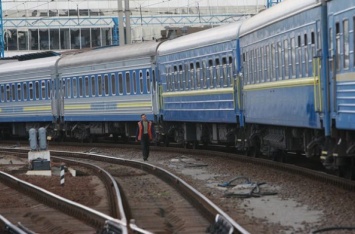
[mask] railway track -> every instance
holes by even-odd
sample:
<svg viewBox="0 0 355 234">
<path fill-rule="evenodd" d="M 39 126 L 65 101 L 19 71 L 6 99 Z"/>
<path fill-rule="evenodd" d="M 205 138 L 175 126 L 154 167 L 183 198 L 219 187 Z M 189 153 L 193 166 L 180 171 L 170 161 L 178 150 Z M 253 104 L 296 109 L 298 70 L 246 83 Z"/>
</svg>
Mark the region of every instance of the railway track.
<svg viewBox="0 0 355 234">
<path fill-rule="evenodd" d="M 114 184 L 113 180 L 118 181 L 124 192 L 119 194 L 126 198 L 130 198 L 123 202 L 115 196 L 109 198 L 112 201 L 118 201 L 117 204 L 124 204 L 125 210 L 123 213 L 123 205 L 119 205 L 112 212 L 119 216 L 122 223 L 128 221 L 126 226 L 138 233 L 145 233 L 149 232 L 158 233 L 171 233 L 175 232 L 184 233 L 203 233 L 208 230 L 212 233 L 220 233 L 224 228 L 224 233 L 229 233 L 231 229 L 235 233 L 249 233 L 219 208 L 205 197 L 185 182 L 174 175 L 163 169 L 146 163 L 89 153 L 76 153 L 55 151 L 51 151 L 51 159 L 57 161 L 64 162 L 70 165 L 74 165 L 89 166 L 101 179 L 106 180 L 106 187 L 110 187 Z M 1 149 L 1 153 L 15 154 L 23 157 L 27 157 L 27 150 L 15 149 Z M 87 162 L 79 162 L 78 159 L 86 161 L 93 160 L 98 164 L 103 164 L 99 168 Z M 75 158 L 75 161 L 66 158 Z M 157 181 L 157 177 L 161 179 Z"/>
<path fill-rule="evenodd" d="M 0 203 L 1 209 L 0 229 L 1 233 L 17 233 L 18 228 L 27 234 L 33 232 L 38 233 L 95 233 L 99 230 L 106 230 L 108 220 L 113 224 L 123 226 L 121 221 L 98 211 L 69 200 L 47 191 L 39 187 L 17 178 L 5 172 L 0 172 L 0 182 L 2 198 Z M 123 234 L 128 232 L 122 229 Z M 25 232 L 29 229 L 31 232 Z"/>
</svg>

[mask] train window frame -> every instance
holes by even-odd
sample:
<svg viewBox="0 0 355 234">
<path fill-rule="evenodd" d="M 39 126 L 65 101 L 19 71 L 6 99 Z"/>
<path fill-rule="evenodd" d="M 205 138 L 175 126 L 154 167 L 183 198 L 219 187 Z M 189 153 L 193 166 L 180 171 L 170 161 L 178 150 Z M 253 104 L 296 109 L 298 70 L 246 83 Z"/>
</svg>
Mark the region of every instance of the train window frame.
<svg viewBox="0 0 355 234">
<path fill-rule="evenodd" d="M 172 77 L 173 77 L 174 85 L 174 90 L 177 91 L 180 89 L 179 77 L 178 75 L 177 66 L 173 66 Z"/>
<path fill-rule="evenodd" d="M 34 94 L 35 92 L 35 99 L 38 100 L 40 99 L 40 86 L 39 81 L 35 81 L 35 88 L 34 86 L 35 90 Z"/>
<path fill-rule="evenodd" d="M 23 101 L 22 94 L 22 83 L 16 83 L 17 91 L 17 101 Z"/>
<path fill-rule="evenodd" d="M 137 86 L 137 75 L 136 71 L 133 71 L 132 74 L 133 91 L 133 94 L 137 94 L 137 89 L 138 91 Z"/>
<path fill-rule="evenodd" d="M 53 85 L 52 80 L 47 80 L 47 100 L 51 99 L 52 87 Z"/>
<path fill-rule="evenodd" d="M 98 74 L 96 80 L 97 78 L 97 96 L 102 97 L 103 95 L 103 84 L 104 86 L 103 78 L 101 74 Z"/>
<path fill-rule="evenodd" d="M 153 86 L 152 84 L 153 89 L 153 93 L 156 93 L 157 87 L 156 88 L 157 84 L 156 79 L 155 71 L 153 68 L 152 73 L 152 80 Z"/>
<path fill-rule="evenodd" d="M 109 80 L 109 76 L 108 74 L 104 74 L 103 83 L 103 90 L 104 96 L 108 96 L 112 94 L 111 93 L 110 88 L 111 88 Z"/>
<path fill-rule="evenodd" d="M 284 69 L 283 58 L 284 51 L 283 48 L 282 43 L 283 42 L 279 41 L 275 44 L 277 44 L 278 58 L 278 71 L 279 73 L 277 79 L 279 80 L 283 80 L 283 67 Z"/>
<path fill-rule="evenodd" d="M 80 75 L 80 77 L 78 77 L 78 88 L 79 92 L 78 93 L 78 97 L 83 97 L 84 95 L 84 88 L 83 83 L 83 79 Z"/>
<path fill-rule="evenodd" d="M 270 79 L 270 75 L 271 69 L 268 69 L 269 66 L 270 68 L 270 45 L 266 45 L 265 47 L 266 63 L 266 68 L 265 66 L 266 72 L 265 70 L 266 77 L 265 81 L 268 81 L 269 83 Z"/>
<path fill-rule="evenodd" d="M 144 90 L 144 83 L 143 76 L 143 72 L 141 69 L 139 72 L 139 90 L 140 94 L 143 94 Z"/>
<path fill-rule="evenodd" d="M 195 70 L 194 63 L 192 63 L 190 62 L 189 70 L 190 74 L 190 88 L 191 90 L 195 90 L 195 83 L 196 75 Z"/>
<path fill-rule="evenodd" d="M 276 47 L 275 43 L 272 43 L 271 46 L 271 69 L 270 69 L 272 74 L 271 75 L 271 79 L 272 81 L 276 81 L 276 58 L 277 60 L 276 51 Z"/>
<path fill-rule="evenodd" d="M 290 53 L 290 50 L 288 38 L 287 38 L 285 39 L 284 39 L 283 43 L 284 57 L 283 55 L 284 61 L 284 70 L 283 68 L 284 74 L 284 79 L 289 79 L 290 77 L 289 73 L 290 69 L 289 70 L 290 66 L 290 60 L 289 62 L 290 56 L 289 57 Z"/>
<path fill-rule="evenodd" d="M 14 83 L 12 83 L 11 86 L 12 100 L 14 103 L 17 99 L 16 96 L 17 96 L 16 87 Z"/>
<path fill-rule="evenodd" d="M 257 80 L 258 80 L 258 83 L 260 83 L 264 82 L 263 77 L 263 52 L 264 54 L 263 49 L 263 47 L 262 46 L 258 48 L 257 47 L 258 55 L 258 76 L 259 76 Z"/>
<path fill-rule="evenodd" d="M 6 94 L 5 92 L 5 98 L 6 102 L 10 102 L 12 98 L 11 97 L 11 91 L 10 84 L 6 84 L 5 89 Z"/>
<path fill-rule="evenodd" d="M 342 23 L 343 31 L 343 51 L 342 50 L 343 58 L 343 68 L 344 70 L 348 70 L 350 67 L 350 34 L 349 30 L 350 28 L 349 21 L 348 19 L 344 19 Z"/>
<path fill-rule="evenodd" d="M 148 68 L 146 71 L 146 78 L 145 76 L 146 82 L 147 92 L 148 94 L 152 91 L 151 90 L 150 83 L 151 85 L 150 71 Z"/>
<path fill-rule="evenodd" d="M 215 64 L 216 76 L 215 83 L 217 88 L 221 87 L 220 80 L 221 73 L 220 68 L 220 60 L 217 56 L 217 58 L 215 58 Z"/>
<path fill-rule="evenodd" d="M 202 60 L 202 88 L 205 89 L 207 88 L 207 64 L 206 60 Z"/>
<path fill-rule="evenodd" d="M 118 92 L 119 90 L 119 95 L 123 95 L 124 91 L 124 87 L 123 74 L 124 73 L 120 72 L 118 74 L 118 83 L 119 87 Z"/>
<path fill-rule="evenodd" d="M 130 95 L 131 93 L 131 77 L 130 72 L 125 72 L 125 81 L 126 95 Z"/>
<path fill-rule="evenodd" d="M 72 94 L 73 96 L 71 97 L 76 98 L 78 97 L 78 89 L 77 91 L 78 86 L 77 81 L 77 77 L 73 77 L 72 80 L 72 89 L 73 93 Z"/>
<path fill-rule="evenodd" d="M 65 89 L 66 87 L 66 91 L 65 94 L 66 92 L 66 97 L 68 98 L 72 98 L 71 85 L 71 79 L 69 78 L 64 78 L 65 80 L 65 85 L 66 83 Z"/>
<path fill-rule="evenodd" d="M 117 94 L 117 80 L 116 75 L 115 73 L 111 73 L 111 92 L 112 96 L 116 96 Z"/>
<path fill-rule="evenodd" d="M 290 38 L 291 55 L 290 60 L 291 58 L 291 78 L 295 78 L 296 76 L 296 49 L 295 38 L 293 37 Z"/>
<path fill-rule="evenodd" d="M 340 26 L 340 22 L 336 22 L 335 25 L 335 38 L 336 56 L 335 58 L 336 62 L 336 71 L 340 71 L 341 63 L 341 48 L 340 50 L 341 44 L 341 37 Z"/>
<path fill-rule="evenodd" d="M 23 90 L 23 99 L 24 101 L 28 101 L 27 82 L 23 82 L 23 88 L 22 86 Z"/>
<path fill-rule="evenodd" d="M 84 84 L 85 90 L 85 97 L 89 97 L 90 95 L 90 81 L 89 76 L 84 76 L 84 82 L 85 86 Z"/>
<path fill-rule="evenodd" d="M 45 80 L 42 80 L 41 83 L 41 95 L 40 95 L 42 100 L 45 100 L 46 98 L 46 84 Z"/>
<path fill-rule="evenodd" d="M 34 97 L 33 82 L 29 82 L 28 84 L 29 96 L 29 100 L 31 101 L 35 99 L 33 99 Z"/>
<path fill-rule="evenodd" d="M 185 80 L 183 76 L 183 67 L 180 63 L 178 66 L 178 73 L 180 85 L 180 90 L 185 90 Z"/>
<path fill-rule="evenodd" d="M 5 90 L 5 86 L 3 85 L 0 86 L 1 98 L 1 102 L 6 102 L 6 101 L 5 94 L 6 96 Z"/>
<path fill-rule="evenodd" d="M 97 93 L 96 90 L 96 79 L 95 75 L 91 75 L 90 79 L 91 91 L 91 97 L 96 97 Z"/>
<path fill-rule="evenodd" d="M 200 89 L 201 87 L 201 73 L 200 68 L 201 66 L 199 61 L 198 60 L 195 64 L 196 72 L 196 89 Z"/>
</svg>

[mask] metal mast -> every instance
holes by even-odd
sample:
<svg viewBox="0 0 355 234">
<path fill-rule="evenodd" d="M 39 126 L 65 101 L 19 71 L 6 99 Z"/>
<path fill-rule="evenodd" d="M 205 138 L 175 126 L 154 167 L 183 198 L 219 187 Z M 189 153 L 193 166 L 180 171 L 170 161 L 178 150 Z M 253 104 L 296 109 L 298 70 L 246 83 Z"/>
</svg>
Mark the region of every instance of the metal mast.
<svg viewBox="0 0 355 234">
<path fill-rule="evenodd" d="M 3 58 L 4 56 L 4 34 L 3 25 L 2 8 L 2 1 L 0 0 L 0 58 Z"/>
</svg>

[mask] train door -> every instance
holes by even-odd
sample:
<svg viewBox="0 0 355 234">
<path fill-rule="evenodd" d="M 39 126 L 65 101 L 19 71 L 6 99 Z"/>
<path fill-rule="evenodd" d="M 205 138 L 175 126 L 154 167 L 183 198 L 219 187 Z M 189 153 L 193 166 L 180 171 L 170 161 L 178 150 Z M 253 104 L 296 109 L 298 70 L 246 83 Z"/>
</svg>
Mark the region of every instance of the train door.
<svg viewBox="0 0 355 234">
<path fill-rule="evenodd" d="M 337 115 L 336 100 L 336 64 L 338 64 L 340 58 L 337 55 L 337 49 L 340 45 L 339 38 L 337 38 L 336 33 L 334 18 L 334 15 L 330 15 L 328 18 L 328 30 L 329 52 L 329 57 L 328 61 L 329 67 L 329 71 L 330 93 L 330 110 L 332 118 L 333 118 Z"/>
<path fill-rule="evenodd" d="M 150 85 L 151 86 L 150 91 L 151 89 L 152 99 L 152 103 L 153 113 L 155 116 L 159 114 L 159 93 L 157 81 L 156 76 L 156 71 L 155 66 L 153 66 L 150 72 L 151 72 L 150 79 L 151 81 L 146 85 Z M 147 76 L 148 78 L 148 73 Z"/>
</svg>

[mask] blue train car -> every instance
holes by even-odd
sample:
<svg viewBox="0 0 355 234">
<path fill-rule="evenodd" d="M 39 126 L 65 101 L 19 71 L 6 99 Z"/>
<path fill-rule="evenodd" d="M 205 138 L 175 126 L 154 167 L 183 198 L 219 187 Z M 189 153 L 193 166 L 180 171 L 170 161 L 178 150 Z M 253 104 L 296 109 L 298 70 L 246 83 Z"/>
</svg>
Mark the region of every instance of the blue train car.
<svg viewBox="0 0 355 234">
<path fill-rule="evenodd" d="M 346 1 L 334 0 L 327 3 L 328 17 L 329 45 L 329 84 L 330 96 L 329 101 L 333 126 L 332 135 L 328 147 L 322 152 L 325 157 L 325 161 L 327 165 L 339 169 L 341 175 L 350 178 L 355 179 L 355 123 L 355 37 L 354 33 L 355 29 L 355 0 Z"/>
<path fill-rule="evenodd" d="M 243 64 L 243 105 L 245 112 L 245 121 L 248 126 L 247 130 L 249 137 L 249 145 L 257 151 L 261 151 L 265 154 L 275 154 L 281 151 L 305 151 L 310 154 L 319 154 L 319 149 L 308 149 L 309 145 L 318 134 L 323 136 L 323 124 L 326 113 L 324 108 L 323 97 L 328 94 L 322 90 L 322 84 L 326 82 L 328 76 L 321 76 L 320 64 L 321 56 L 320 52 L 322 44 L 321 36 L 322 13 L 321 3 L 317 0 L 302 0 L 300 1 L 285 1 L 245 21 L 242 25 L 240 31 L 240 42 Z"/>
<path fill-rule="evenodd" d="M 135 135 L 136 121 L 140 120 L 140 115 L 144 112 L 147 116 L 152 121 L 157 113 L 156 81 L 155 58 L 158 42 L 150 42 L 146 43 L 116 47 L 103 48 L 81 53 L 71 55 L 63 57 L 58 63 L 58 72 L 61 85 L 61 98 L 64 103 L 61 115 L 66 125 L 66 129 L 71 131 L 77 139 L 85 139 L 94 135 L 113 134 L 124 137 Z"/>
<path fill-rule="evenodd" d="M 242 114 L 238 106 L 239 96 L 235 80 L 239 64 L 236 56 L 239 52 L 237 37 L 241 23 L 233 23 L 233 24 L 221 26 L 188 35 L 169 41 L 163 43 L 158 50 L 158 63 L 162 88 L 161 97 L 161 114 L 166 122 L 169 122 L 169 134 L 174 136 L 174 141 L 182 142 L 201 141 L 205 143 L 223 141 L 227 140 L 227 135 L 231 132 L 235 130 L 237 123 L 240 124 Z"/>
<path fill-rule="evenodd" d="M 11 135 L 26 136 L 27 132 L 29 128 L 50 125 L 52 122 L 54 117 L 54 113 L 52 113 L 51 103 L 53 83 L 55 71 L 55 64 L 60 57 L 58 56 L 52 56 L 54 57 L 36 59 L 23 61 L 15 61 L 0 65 L 0 123 L 3 135 L 7 135 L 3 131 L 11 131 Z"/>
</svg>

